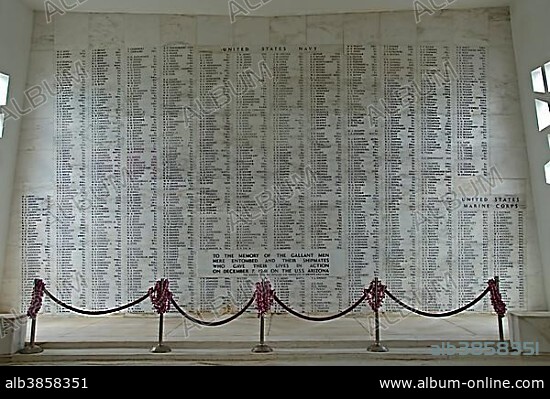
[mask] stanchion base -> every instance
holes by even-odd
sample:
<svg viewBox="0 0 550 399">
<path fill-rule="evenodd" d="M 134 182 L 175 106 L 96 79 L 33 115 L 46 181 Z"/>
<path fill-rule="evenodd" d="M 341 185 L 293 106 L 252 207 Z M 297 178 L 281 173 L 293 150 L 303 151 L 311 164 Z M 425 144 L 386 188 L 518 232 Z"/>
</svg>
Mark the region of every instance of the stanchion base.
<svg viewBox="0 0 550 399">
<path fill-rule="evenodd" d="M 18 351 L 18 353 L 23 354 L 36 354 L 41 353 L 43 352 L 43 348 L 37 345 L 29 345 L 27 346 L 26 346 L 22 349 Z"/>
<path fill-rule="evenodd" d="M 171 348 L 168 346 L 160 344 L 153 347 L 151 350 L 152 353 L 167 353 L 171 352 Z"/>
<path fill-rule="evenodd" d="M 373 344 L 369 346 L 367 350 L 371 352 L 388 352 L 389 350 L 389 349 L 378 342 L 379 343 L 373 343 Z"/>
<path fill-rule="evenodd" d="M 257 344 L 252 350 L 253 353 L 268 353 L 273 352 L 273 349 L 269 346 L 265 344 Z"/>
</svg>

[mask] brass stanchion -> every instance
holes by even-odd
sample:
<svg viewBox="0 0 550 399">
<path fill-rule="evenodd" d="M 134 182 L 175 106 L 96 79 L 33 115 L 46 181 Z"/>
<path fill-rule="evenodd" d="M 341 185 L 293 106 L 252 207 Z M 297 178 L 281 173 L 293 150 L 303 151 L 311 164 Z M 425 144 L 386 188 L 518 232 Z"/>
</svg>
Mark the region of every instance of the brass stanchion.
<svg viewBox="0 0 550 399">
<path fill-rule="evenodd" d="M 273 350 L 269 345 L 265 344 L 265 332 L 264 334 L 265 326 L 264 316 L 263 313 L 260 317 L 260 343 L 253 348 L 251 352 L 258 353 L 266 353 L 273 352 Z"/>
<path fill-rule="evenodd" d="M 389 350 L 388 348 L 381 344 L 380 339 L 380 330 L 379 313 L 378 308 L 379 300 L 379 296 L 378 298 L 379 292 L 378 288 L 379 284 L 379 281 L 377 277 L 375 277 L 374 284 L 376 309 L 374 310 L 375 314 L 375 342 L 369 346 L 367 350 L 371 352 L 388 352 Z"/>
<path fill-rule="evenodd" d="M 41 353 L 43 352 L 43 348 L 38 345 L 37 346 L 35 342 L 36 334 L 36 322 L 37 324 L 36 318 L 33 318 L 31 323 L 31 327 L 30 344 L 25 346 L 25 347 L 18 352 L 18 353 L 23 354 L 34 354 Z"/>
<path fill-rule="evenodd" d="M 160 313 L 159 324 L 159 338 L 158 345 L 155 345 L 151 350 L 152 353 L 167 353 L 171 352 L 171 348 L 168 346 L 163 344 L 163 340 L 164 320 L 164 314 Z"/>
</svg>

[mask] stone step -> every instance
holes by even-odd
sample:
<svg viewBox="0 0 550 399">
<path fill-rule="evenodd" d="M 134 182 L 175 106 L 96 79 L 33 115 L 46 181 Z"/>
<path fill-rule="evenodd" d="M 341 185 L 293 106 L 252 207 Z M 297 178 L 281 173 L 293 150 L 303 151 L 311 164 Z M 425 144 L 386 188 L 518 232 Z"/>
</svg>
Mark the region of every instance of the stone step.
<svg viewBox="0 0 550 399">
<path fill-rule="evenodd" d="M 434 356 L 429 347 L 393 347 L 388 345 L 390 351 L 385 353 L 369 352 L 365 346 L 358 348 L 331 348 L 327 347 L 307 348 L 287 348 L 272 346 L 274 351 L 270 353 L 252 353 L 252 344 L 245 348 L 182 349 L 174 346 L 170 353 L 159 354 L 150 352 L 152 345 L 142 342 L 139 346 L 126 347 L 66 348 L 48 348 L 47 345 L 42 353 L 30 355 L 18 354 L 0 357 L 0 363 L 14 365 L 83 364 L 226 364 L 283 364 L 287 365 L 300 364 L 324 365 L 333 364 L 365 365 L 370 364 L 381 364 L 385 365 L 404 364 L 426 365 L 430 364 L 453 365 L 483 364 L 490 365 L 550 365 L 550 355 L 526 356 L 514 354 L 486 356 L 482 355 L 475 356 L 471 355 Z"/>
<path fill-rule="evenodd" d="M 374 342 L 367 338 L 364 340 L 353 339 L 345 340 L 305 340 L 304 338 L 295 340 L 267 340 L 266 343 L 273 347 L 284 349 L 362 349 L 366 348 Z M 113 348 L 140 348 L 149 347 L 155 344 L 155 340 L 149 341 L 90 341 L 86 342 L 68 341 L 42 342 L 36 343 L 44 349 L 80 349 Z M 172 348 L 179 349 L 219 349 L 226 350 L 251 348 L 259 342 L 250 340 L 243 340 L 221 341 L 216 340 L 204 341 L 175 341 L 165 340 L 164 343 Z M 384 340 L 383 344 L 388 347 L 411 348 L 421 348 L 428 349 L 433 345 L 440 345 L 444 342 L 458 347 L 462 342 L 486 342 L 493 343 L 496 341 L 486 340 L 479 341 L 437 340 Z"/>
</svg>

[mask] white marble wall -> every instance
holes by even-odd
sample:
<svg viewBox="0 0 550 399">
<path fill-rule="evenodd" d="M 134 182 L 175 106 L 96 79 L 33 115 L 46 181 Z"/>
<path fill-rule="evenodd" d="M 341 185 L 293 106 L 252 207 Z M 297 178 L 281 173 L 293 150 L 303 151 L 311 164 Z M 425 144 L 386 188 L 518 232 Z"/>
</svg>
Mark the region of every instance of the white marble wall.
<svg viewBox="0 0 550 399">
<path fill-rule="evenodd" d="M 468 11 L 446 11 L 432 17 L 426 17 L 417 25 L 413 13 L 407 12 L 263 18 L 243 18 L 232 24 L 227 16 L 132 15 L 120 14 L 68 14 L 47 25 L 37 13 L 33 37 L 28 86 L 45 82 L 53 82 L 55 49 L 84 49 L 96 47 L 152 46 L 180 42 L 195 46 L 264 45 L 331 45 L 342 46 L 352 44 L 396 44 L 415 45 L 483 46 L 487 48 L 488 116 L 489 149 L 488 164 L 497 168 L 504 181 L 487 193 L 493 195 L 516 195 L 527 199 L 525 227 L 525 279 L 526 299 L 525 308 L 538 309 L 544 306 L 539 249 L 537 244 L 525 145 L 520 110 L 508 11 L 503 9 Z M 54 127 L 55 99 L 51 100 L 25 117 L 20 146 L 9 245 L 7 278 L 4 282 L 2 291 L 14 306 L 20 303 L 22 286 L 29 287 L 21 278 L 22 261 L 21 222 L 21 197 L 27 193 L 46 195 L 56 190 Z M 47 226 L 35 226 L 41 238 L 45 240 L 48 233 Z M 460 185 L 460 177 L 454 182 Z"/>
</svg>

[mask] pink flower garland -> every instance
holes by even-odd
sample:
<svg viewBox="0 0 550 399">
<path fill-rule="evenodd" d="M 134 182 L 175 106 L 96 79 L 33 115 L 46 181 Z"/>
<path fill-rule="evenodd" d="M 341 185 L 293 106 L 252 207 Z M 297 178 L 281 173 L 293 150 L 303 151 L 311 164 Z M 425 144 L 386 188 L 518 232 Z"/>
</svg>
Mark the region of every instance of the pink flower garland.
<svg viewBox="0 0 550 399">
<path fill-rule="evenodd" d="M 378 280 L 378 284 L 376 284 L 376 280 L 372 280 L 365 292 L 367 301 L 372 310 L 376 312 L 380 309 L 382 305 L 385 298 L 385 294 L 386 286 L 384 285 Z"/>
<path fill-rule="evenodd" d="M 265 315 L 270 310 L 274 300 L 274 291 L 272 288 L 271 283 L 267 280 L 263 280 L 263 281 L 256 283 L 256 289 L 255 294 L 256 302 L 256 306 L 258 313 L 258 317 Z"/>
<path fill-rule="evenodd" d="M 503 317 L 506 313 L 507 309 L 499 291 L 499 289 L 495 279 L 488 280 L 491 298 L 491 302 L 495 312 L 496 312 L 499 317 Z"/>
<path fill-rule="evenodd" d="M 36 319 L 37 315 L 40 310 L 42 306 L 45 286 L 44 282 L 40 279 L 36 279 L 32 294 L 31 303 L 29 307 L 27 312 L 27 316 L 34 320 Z"/>
<path fill-rule="evenodd" d="M 149 288 L 148 293 L 154 308 L 158 314 L 163 314 L 167 313 L 170 309 L 170 302 L 172 298 L 172 294 L 169 289 L 169 280 L 163 278 L 155 283 L 154 288 Z"/>
</svg>

